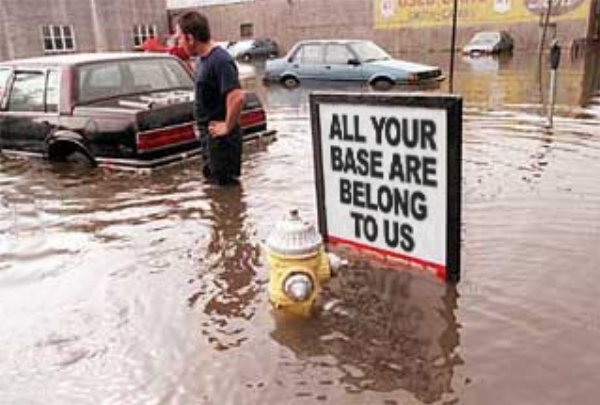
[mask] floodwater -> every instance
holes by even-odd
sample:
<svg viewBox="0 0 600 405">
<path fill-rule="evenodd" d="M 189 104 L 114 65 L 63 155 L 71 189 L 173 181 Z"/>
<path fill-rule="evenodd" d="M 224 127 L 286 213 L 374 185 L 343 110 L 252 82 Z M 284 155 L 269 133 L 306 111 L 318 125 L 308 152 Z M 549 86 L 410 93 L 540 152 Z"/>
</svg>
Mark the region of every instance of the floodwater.
<svg viewBox="0 0 600 405">
<path fill-rule="evenodd" d="M 222 189 L 204 184 L 196 161 L 146 174 L 75 170 L 38 161 L 0 160 L 0 403 L 5 404 L 400 404 L 597 404 L 600 396 L 597 375 L 600 368 L 600 281 L 600 111 L 592 96 L 598 85 L 597 59 L 564 60 L 561 67 L 554 129 L 545 129 L 544 110 L 546 79 L 539 85 L 535 55 L 516 55 L 507 59 L 458 59 L 454 90 L 464 97 L 462 280 L 457 286 L 446 285 L 422 270 L 393 270 L 364 257 L 352 256 L 349 268 L 327 286 L 316 318 L 302 321 L 287 318 L 270 310 L 266 288 L 268 276 L 261 244 L 277 220 L 293 207 L 314 223 L 316 216 L 307 94 L 312 88 L 289 91 L 276 86 L 257 89 L 268 108 L 270 126 L 280 133 L 276 142 L 247 148 L 242 186 Z M 448 67 L 443 55 L 428 54 L 414 57 Z"/>
</svg>

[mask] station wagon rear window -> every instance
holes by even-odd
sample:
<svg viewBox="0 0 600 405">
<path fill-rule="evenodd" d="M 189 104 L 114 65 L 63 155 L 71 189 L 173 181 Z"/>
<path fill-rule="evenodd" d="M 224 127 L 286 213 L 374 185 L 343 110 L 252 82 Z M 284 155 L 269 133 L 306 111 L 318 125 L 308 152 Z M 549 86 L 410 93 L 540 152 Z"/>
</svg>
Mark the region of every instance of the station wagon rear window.
<svg viewBox="0 0 600 405">
<path fill-rule="evenodd" d="M 153 59 L 118 61 L 113 61 L 83 65 L 78 68 L 78 103 L 88 103 L 105 99 L 176 89 L 193 89 L 193 83 L 189 74 L 176 59 Z"/>
</svg>

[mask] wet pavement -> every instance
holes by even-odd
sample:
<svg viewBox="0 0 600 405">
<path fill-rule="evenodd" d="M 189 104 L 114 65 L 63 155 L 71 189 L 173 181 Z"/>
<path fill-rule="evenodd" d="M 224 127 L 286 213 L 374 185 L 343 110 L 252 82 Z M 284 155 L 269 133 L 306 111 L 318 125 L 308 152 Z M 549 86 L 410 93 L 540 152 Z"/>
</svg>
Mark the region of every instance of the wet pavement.
<svg viewBox="0 0 600 405">
<path fill-rule="evenodd" d="M 547 71 L 540 85 L 536 55 L 516 55 L 507 59 L 458 59 L 454 90 L 465 97 L 463 163 L 462 281 L 457 287 L 445 285 L 423 270 L 396 271 L 353 255 L 350 268 L 329 284 L 314 320 L 297 321 L 272 312 L 267 301 L 267 267 L 261 244 L 276 221 L 294 206 L 311 222 L 316 219 L 307 95 L 317 84 L 291 91 L 275 86 L 254 85 L 269 110 L 269 125 L 280 133 L 276 142 L 246 148 L 242 186 L 222 189 L 204 184 L 196 161 L 146 174 L 77 169 L 36 161 L 0 160 L 0 402 L 4 404 L 412 404 L 433 403 L 597 404 L 600 391 L 595 377 L 600 366 L 600 306 L 597 268 L 600 263 L 600 111 L 595 95 L 598 88 L 598 56 L 563 61 L 559 75 L 559 87 L 554 129 L 546 129 L 543 117 Z M 411 58 L 448 67 L 443 54 L 424 54 Z"/>
</svg>

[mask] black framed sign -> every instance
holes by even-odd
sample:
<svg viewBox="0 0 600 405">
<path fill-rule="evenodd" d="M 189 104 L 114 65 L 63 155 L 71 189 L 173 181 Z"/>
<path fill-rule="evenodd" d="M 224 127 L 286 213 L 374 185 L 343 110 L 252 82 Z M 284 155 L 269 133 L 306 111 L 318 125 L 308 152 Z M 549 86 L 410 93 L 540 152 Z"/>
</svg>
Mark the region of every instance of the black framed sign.
<svg viewBox="0 0 600 405">
<path fill-rule="evenodd" d="M 326 242 L 344 244 L 430 269 L 448 281 L 458 282 L 460 275 L 461 169 L 462 151 L 462 100 L 459 96 L 400 93 L 391 94 L 313 93 L 310 97 L 310 102 L 319 224 L 320 231 Z"/>
</svg>

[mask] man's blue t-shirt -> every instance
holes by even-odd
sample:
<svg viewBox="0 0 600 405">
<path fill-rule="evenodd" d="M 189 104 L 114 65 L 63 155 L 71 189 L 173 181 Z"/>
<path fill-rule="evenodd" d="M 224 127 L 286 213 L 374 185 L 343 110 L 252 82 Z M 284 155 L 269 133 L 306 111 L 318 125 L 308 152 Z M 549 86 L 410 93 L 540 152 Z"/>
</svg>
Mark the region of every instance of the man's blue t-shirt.
<svg viewBox="0 0 600 405">
<path fill-rule="evenodd" d="M 226 99 L 227 95 L 231 90 L 241 88 L 239 80 L 237 67 L 233 59 L 228 52 L 219 46 L 214 46 L 206 56 L 198 58 L 196 65 L 196 88 L 195 109 L 196 119 L 199 125 L 208 125 L 209 121 L 224 121 L 226 117 Z"/>
</svg>

